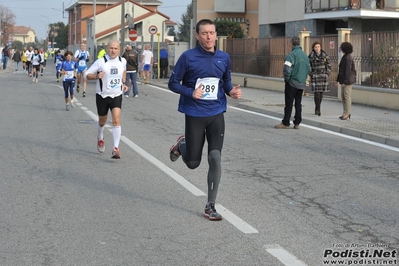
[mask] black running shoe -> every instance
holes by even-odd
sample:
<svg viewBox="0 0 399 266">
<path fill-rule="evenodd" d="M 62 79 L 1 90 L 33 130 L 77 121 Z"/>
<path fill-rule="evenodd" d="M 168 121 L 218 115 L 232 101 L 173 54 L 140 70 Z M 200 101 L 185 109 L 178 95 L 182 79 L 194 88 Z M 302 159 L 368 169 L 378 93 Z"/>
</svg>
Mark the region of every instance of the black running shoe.
<svg viewBox="0 0 399 266">
<path fill-rule="evenodd" d="M 217 221 L 222 220 L 222 216 L 218 213 L 217 212 L 215 208 L 214 203 L 209 203 L 205 206 L 204 217 L 210 219 L 208 220 Z"/>
<path fill-rule="evenodd" d="M 78 94 L 80 91 L 79 87 L 80 89 L 80 87 L 78 83 L 76 91 Z"/>
<path fill-rule="evenodd" d="M 170 159 L 173 163 L 174 162 L 179 158 L 181 154 L 179 149 L 181 144 L 185 143 L 185 135 L 182 135 L 177 139 L 177 143 L 170 148 Z"/>
<path fill-rule="evenodd" d="M 86 93 L 87 92 L 83 91 L 82 96 L 85 97 L 86 97 Z"/>
</svg>

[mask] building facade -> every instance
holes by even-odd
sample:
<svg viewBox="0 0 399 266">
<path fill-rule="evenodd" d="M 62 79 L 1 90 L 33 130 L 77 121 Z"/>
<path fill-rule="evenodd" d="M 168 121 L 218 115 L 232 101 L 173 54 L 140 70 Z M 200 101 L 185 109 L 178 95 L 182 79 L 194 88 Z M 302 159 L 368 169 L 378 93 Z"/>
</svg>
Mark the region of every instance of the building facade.
<svg viewBox="0 0 399 266">
<path fill-rule="evenodd" d="M 227 1 L 223 0 L 211 0 L 203 1 L 197 0 L 197 21 L 202 19 L 221 20 L 228 20 L 240 23 L 240 24 L 244 30 L 244 33 L 247 38 L 255 38 L 259 37 L 259 32 L 258 15 L 260 10 L 259 7 L 259 0 L 229 0 L 227 5 Z"/>
<path fill-rule="evenodd" d="M 154 37 L 154 31 L 150 32 L 150 29 L 156 28 L 156 33 L 160 33 L 161 41 L 173 40 L 173 37 L 167 36 L 168 27 L 175 25 L 177 23 L 170 21 L 168 16 L 158 11 L 158 6 L 162 4 L 160 1 L 153 0 L 141 1 L 125 0 L 123 7 L 121 1 L 113 0 L 97 0 L 94 8 L 94 0 L 79 0 L 65 10 L 69 13 L 69 41 L 68 45 L 69 49 L 74 49 L 82 43 L 86 43 L 89 51 L 92 54 L 96 52 L 96 47 L 106 45 L 109 40 L 114 39 L 118 40 L 125 44 L 133 42 L 129 38 L 129 28 L 135 29 L 138 35 L 137 42 L 150 42 Z M 124 35 L 124 41 L 120 40 Z M 122 28 L 122 18 L 124 23 Z"/>
<path fill-rule="evenodd" d="M 11 41 L 19 41 L 23 43 L 23 44 L 30 43 L 34 43 L 36 39 L 36 34 L 34 30 L 29 27 L 23 26 L 14 26 L 10 35 Z"/>
<path fill-rule="evenodd" d="M 312 35 L 337 34 L 336 28 L 351 28 L 353 33 L 369 32 L 374 31 L 391 31 L 399 29 L 399 0 L 259 0 L 259 10 L 262 10 L 262 16 L 259 17 L 259 37 L 293 36 L 303 29 L 311 31 Z"/>
</svg>

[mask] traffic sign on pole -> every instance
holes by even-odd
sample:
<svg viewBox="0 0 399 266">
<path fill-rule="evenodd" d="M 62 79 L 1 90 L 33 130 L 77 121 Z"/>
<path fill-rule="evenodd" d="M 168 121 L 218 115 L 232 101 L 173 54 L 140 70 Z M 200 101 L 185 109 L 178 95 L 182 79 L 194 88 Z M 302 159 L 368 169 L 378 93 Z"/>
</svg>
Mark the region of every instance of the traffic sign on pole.
<svg viewBox="0 0 399 266">
<path fill-rule="evenodd" d="M 153 35 L 157 33 L 158 31 L 157 27 L 154 25 L 153 25 L 148 28 L 150 29 L 148 29 L 150 34 Z"/>
<path fill-rule="evenodd" d="M 129 39 L 134 42 L 135 41 L 137 40 L 138 34 L 137 36 L 137 31 L 133 29 L 129 30 Z"/>
</svg>

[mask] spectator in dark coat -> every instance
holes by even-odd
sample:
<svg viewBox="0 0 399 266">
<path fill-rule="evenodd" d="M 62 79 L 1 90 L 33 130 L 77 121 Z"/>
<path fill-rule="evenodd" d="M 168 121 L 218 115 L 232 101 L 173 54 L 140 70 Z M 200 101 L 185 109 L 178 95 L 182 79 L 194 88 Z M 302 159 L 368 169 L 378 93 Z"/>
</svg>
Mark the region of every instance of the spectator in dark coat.
<svg viewBox="0 0 399 266">
<path fill-rule="evenodd" d="M 341 120 L 345 120 L 350 119 L 351 115 L 351 98 L 352 84 L 354 84 L 356 80 L 356 71 L 354 61 L 352 56 L 353 48 L 352 44 L 348 42 L 343 42 L 340 47 L 344 55 L 341 59 L 339 66 L 339 71 L 337 79 L 338 82 L 341 86 L 341 96 L 343 104 L 343 115 L 339 117 Z"/>
<path fill-rule="evenodd" d="M 10 46 L 9 48 L 7 44 L 3 49 L 2 52 L 2 57 L 3 69 L 4 71 L 7 67 L 8 60 L 10 55 Z"/>
<path fill-rule="evenodd" d="M 20 62 L 22 61 L 22 57 L 20 51 L 17 49 L 16 49 L 12 57 L 12 59 L 14 62 L 15 67 L 15 71 L 18 71 L 18 67 Z"/>
<path fill-rule="evenodd" d="M 160 78 L 167 78 L 168 72 L 169 63 L 168 62 L 168 52 L 164 49 L 162 48 L 160 51 Z"/>
<path fill-rule="evenodd" d="M 315 110 L 315 114 L 319 116 L 321 115 L 321 111 L 320 107 L 322 100 L 323 96 L 323 92 L 329 91 L 329 86 L 328 78 L 331 72 L 331 65 L 329 61 L 329 57 L 324 50 L 321 49 L 321 43 L 316 41 L 312 45 L 312 51 L 308 57 L 310 62 L 311 71 L 310 75 L 311 81 L 311 90 L 314 94 Z"/>
</svg>

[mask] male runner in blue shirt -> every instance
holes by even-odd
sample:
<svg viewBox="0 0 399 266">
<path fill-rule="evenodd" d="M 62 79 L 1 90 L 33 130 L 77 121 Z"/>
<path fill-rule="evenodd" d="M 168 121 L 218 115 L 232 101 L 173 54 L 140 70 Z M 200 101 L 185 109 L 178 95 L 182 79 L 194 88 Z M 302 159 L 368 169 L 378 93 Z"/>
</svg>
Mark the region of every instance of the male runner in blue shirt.
<svg viewBox="0 0 399 266">
<path fill-rule="evenodd" d="M 185 134 L 179 137 L 176 144 L 170 150 L 170 159 L 175 162 L 181 156 L 188 168 L 195 169 L 200 165 L 205 138 L 208 142 L 208 158 L 209 168 L 207 180 L 208 186 L 208 200 L 205 208 L 204 217 L 214 221 L 221 220 L 222 216 L 215 210 L 215 202 L 221 177 L 221 152 L 223 144 L 225 128 L 224 113 L 227 108 L 226 94 L 235 99 L 241 98 L 242 93 L 240 87 L 231 85 L 231 66 L 229 54 L 216 49 L 215 44 L 217 35 L 214 23 L 208 19 L 203 19 L 196 24 L 196 37 L 199 43 L 197 47 L 184 52 L 180 57 L 174 68 L 168 84 L 170 90 L 180 95 L 178 111 L 185 113 Z"/>
</svg>

